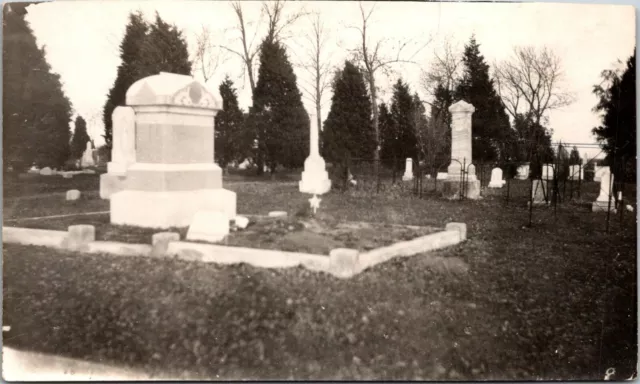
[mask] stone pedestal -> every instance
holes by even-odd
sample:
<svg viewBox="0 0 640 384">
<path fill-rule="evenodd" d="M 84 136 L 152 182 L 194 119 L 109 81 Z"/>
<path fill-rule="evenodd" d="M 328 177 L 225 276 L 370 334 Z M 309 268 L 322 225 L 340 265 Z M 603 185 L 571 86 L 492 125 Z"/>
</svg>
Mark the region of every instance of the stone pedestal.
<svg viewBox="0 0 640 384">
<path fill-rule="evenodd" d="M 90 141 L 88 141 L 86 145 L 86 149 L 83 154 L 81 160 L 81 167 L 83 168 L 96 166 L 93 158 L 93 150 L 92 145 Z"/>
<path fill-rule="evenodd" d="M 413 162 L 411 158 L 407 158 L 405 164 L 405 169 L 404 174 L 402 178 L 403 181 L 410 181 L 414 179 L 413 170 Z"/>
<path fill-rule="evenodd" d="M 319 137 L 317 123 L 314 115 L 310 115 L 310 154 L 304 162 L 304 167 L 299 184 L 299 188 L 300 192 L 318 195 L 326 193 L 331 189 L 331 182 L 328 176 L 324 159 L 319 155 Z"/>
<path fill-rule="evenodd" d="M 475 166 L 471 165 L 472 157 L 472 123 L 471 118 L 475 108 L 470 104 L 462 100 L 448 107 L 452 117 L 451 130 L 452 128 L 451 158 L 451 162 L 447 170 L 447 179 L 443 181 L 443 196 L 450 199 L 459 198 L 462 192 L 466 198 L 472 199 L 476 199 L 480 197 L 480 181 L 476 178 Z"/>
<path fill-rule="evenodd" d="M 592 212 L 607 212 L 608 209 L 612 213 L 616 213 L 615 199 L 609 194 L 613 192 L 611 187 L 613 183 L 613 175 L 611 175 L 609 167 L 605 166 L 600 168 L 600 192 L 598 197 L 592 205 Z"/>
<path fill-rule="evenodd" d="M 100 176 L 100 197 L 103 199 L 109 199 L 111 195 L 124 189 L 124 182 L 126 178 L 126 172 L 129 166 L 135 163 L 136 156 L 135 151 L 135 112 L 133 108 L 126 106 L 116 107 L 112 115 L 112 127 L 113 137 L 111 155 L 111 162 L 107 163 L 107 173 Z"/>
<path fill-rule="evenodd" d="M 110 199 L 111 211 L 111 223 L 155 228 L 184 227 L 189 225 L 198 211 L 221 211 L 231 220 L 236 215 L 236 193 L 222 189 L 222 170 L 214 162 L 214 117 L 222 105 L 204 85 L 188 76 L 164 73 L 139 80 L 132 85 L 126 96 L 127 104 L 135 110 L 135 135 L 136 163 L 128 167 L 122 191 L 113 194 Z"/>
</svg>

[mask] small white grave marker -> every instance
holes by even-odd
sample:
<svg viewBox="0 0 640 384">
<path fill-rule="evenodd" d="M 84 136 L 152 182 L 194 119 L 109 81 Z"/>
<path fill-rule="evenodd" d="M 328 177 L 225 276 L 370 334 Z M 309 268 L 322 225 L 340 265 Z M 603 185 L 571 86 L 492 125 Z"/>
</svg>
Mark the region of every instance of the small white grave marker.
<svg viewBox="0 0 640 384">
<path fill-rule="evenodd" d="M 317 195 L 314 195 L 310 200 L 309 198 L 310 205 L 313 210 L 313 213 L 316 214 L 316 212 L 320 205 L 321 199 L 318 198 Z"/>
</svg>

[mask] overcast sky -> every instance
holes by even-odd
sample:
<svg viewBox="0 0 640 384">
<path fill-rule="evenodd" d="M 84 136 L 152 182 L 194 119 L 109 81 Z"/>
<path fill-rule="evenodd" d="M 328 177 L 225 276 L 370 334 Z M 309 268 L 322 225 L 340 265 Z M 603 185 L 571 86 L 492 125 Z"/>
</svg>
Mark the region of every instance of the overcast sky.
<svg viewBox="0 0 640 384">
<path fill-rule="evenodd" d="M 390 77 L 380 76 L 381 101 L 389 101 L 391 84 L 401 75 L 423 99 L 427 96 L 421 86 L 421 70 L 427 69 L 432 61 L 434 50 L 439 50 L 447 37 L 461 50 L 472 34 L 476 36 L 481 52 L 489 64 L 508 58 L 515 46 L 549 47 L 561 58 L 564 70 L 564 88 L 575 95 L 576 101 L 571 106 L 549 113 L 549 125 L 554 131 L 554 139 L 569 142 L 595 142 L 590 130 L 599 123 L 598 116 L 591 111 L 597 100 L 591 91 L 594 84 L 599 83 L 601 70 L 618 66 L 617 60 L 625 61 L 632 54 L 635 44 L 635 15 L 633 6 L 547 3 L 430 3 L 380 2 L 375 5 L 370 29 L 372 42 L 382 37 L 388 39 L 383 47 L 386 54 L 395 54 L 395 41 L 413 41 L 406 53 L 411 54 L 424 46 L 412 59 L 418 64 L 397 65 Z M 205 25 L 214 33 L 214 43 L 240 49 L 237 32 L 234 28 L 236 19 L 227 1 L 55 1 L 29 6 L 27 18 L 36 36 L 38 45 L 47 46 L 47 59 L 54 71 L 61 75 L 65 92 L 71 100 L 75 111 L 88 121 L 90 134 L 97 144 L 103 143 L 102 109 L 120 63 L 118 48 L 131 10 L 142 10 L 148 20 L 153 20 L 155 10 L 164 19 L 182 29 L 192 52 L 196 35 Z M 347 50 L 357 45 L 357 32 L 347 26 L 358 24 L 360 17 L 358 2 L 298 2 L 287 4 L 289 13 L 301 9 L 319 12 L 328 30 L 327 56 L 334 65 L 341 65 L 348 54 Z M 251 101 L 249 85 L 243 74 L 241 62 L 234 55 L 228 55 L 226 62 L 220 66 L 208 84 L 215 91 L 226 74 L 230 75 L 238 88 L 241 106 L 246 110 Z M 295 63 L 302 62 L 306 53 L 302 36 L 310 30 L 309 20 L 301 19 L 290 32 L 293 37 L 287 40 L 291 60 Z M 262 3 L 246 1 L 241 3 L 254 30 Z M 295 67 L 300 84 L 310 79 L 304 68 Z M 311 101 L 305 100 L 308 113 L 314 111 Z M 327 102 L 322 113 L 325 118 L 331 104 Z M 364 3 L 368 11 L 374 4 Z M 598 150 L 583 151 L 595 155 Z M 200 73 L 194 75 L 201 79 Z"/>
</svg>

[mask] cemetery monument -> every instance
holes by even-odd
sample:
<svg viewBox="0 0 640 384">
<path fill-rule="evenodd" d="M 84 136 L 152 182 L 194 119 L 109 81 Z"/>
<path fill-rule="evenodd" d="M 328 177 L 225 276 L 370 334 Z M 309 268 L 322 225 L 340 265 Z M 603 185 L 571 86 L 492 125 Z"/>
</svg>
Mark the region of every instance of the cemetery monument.
<svg viewBox="0 0 640 384">
<path fill-rule="evenodd" d="M 600 190 L 599 195 L 594 203 L 592 203 L 592 212 L 606 212 L 610 209 L 612 213 L 616 213 L 615 201 L 613 201 L 613 196 L 611 196 L 611 189 L 613 182 L 614 177 L 612 175 L 608 166 L 604 166 L 606 167 L 601 167 L 600 174 L 601 178 L 600 183 Z"/>
<path fill-rule="evenodd" d="M 96 166 L 93 158 L 93 150 L 92 145 L 90 141 L 87 141 L 86 148 L 86 149 L 83 154 L 81 160 L 81 167 L 83 168 Z"/>
<path fill-rule="evenodd" d="M 462 191 L 466 198 L 477 199 L 480 197 L 480 181 L 476 178 L 475 166 L 471 164 L 472 160 L 472 122 L 471 118 L 476 107 L 462 100 L 461 100 L 449 107 L 452 117 L 451 127 L 452 131 L 451 154 L 451 162 L 447 171 L 447 179 L 443 181 L 443 196 L 450 198 L 455 198 L 459 197 Z M 463 182 L 462 171 L 466 171 Z"/>
<path fill-rule="evenodd" d="M 413 161 L 411 158 L 407 158 L 405 164 L 405 170 L 404 174 L 402 178 L 403 181 L 408 181 L 413 180 L 414 176 L 413 175 Z"/>
<path fill-rule="evenodd" d="M 326 169 L 324 160 L 319 153 L 319 138 L 317 122 L 315 115 L 310 114 L 310 153 L 304 163 L 304 167 L 299 184 L 299 188 L 300 192 L 318 195 L 324 194 L 330 190 L 331 186 L 331 181 L 328 176 Z"/>
<path fill-rule="evenodd" d="M 110 196 L 111 223 L 145 227 L 163 228 L 188 226 L 199 211 L 221 212 L 230 220 L 236 216 L 236 193 L 222 188 L 222 170 L 214 161 L 214 117 L 221 108 L 221 103 L 205 85 L 189 76 L 161 72 L 160 74 L 147 77 L 135 82 L 126 92 L 126 104 L 132 108 L 135 114 L 135 162 L 126 168 L 123 189 Z"/>
</svg>

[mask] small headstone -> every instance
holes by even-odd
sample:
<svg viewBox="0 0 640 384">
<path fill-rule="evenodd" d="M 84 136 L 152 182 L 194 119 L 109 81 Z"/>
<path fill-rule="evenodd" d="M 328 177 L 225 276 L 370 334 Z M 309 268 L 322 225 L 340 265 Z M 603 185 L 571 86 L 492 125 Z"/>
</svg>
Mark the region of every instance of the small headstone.
<svg viewBox="0 0 640 384">
<path fill-rule="evenodd" d="M 35 167 L 30 168 L 27 173 L 32 174 L 40 174 L 40 172 L 41 170 L 34 166 Z"/>
<path fill-rule="evenodd" d="M 491 174 L 491 178 L 490 182 L 488 186 L 490 188 L 502 188 L 502 187 L 505 183 L 505 181 L 501 178 L 503 177 L 503 173 L 502 169 L 498 168 L 493 168 Z"/>
<path fill-rule="evenodd" d="M 517 168 L 517 174 L 516 178 L 520 180 L 526 180 L 529 176 L 529 164 L 525 164 L 520 166 Z"/>
<path fill-rule="evenodd" d="M 600 188 L 600 192 L 598 197 L 592 205 L 592 212 L 605 212 L 609 210 L 613 213 L 616 213 L 615 203 L 608 201 L 613 197 L 610 194 L 611 187 L 613 183 L 614 179 L 613 175 L 611 174 L 608 166 L 604 166 L 601 173 Z"/>
<path fill-rule="evenodd" d="M 44 176 L 48 176 L 52 175 L 52 169 L 48 167 L 44 167 L 39 171 L 40 175 Z"/>
<path fill-rule="evenodd" d="M 426 179 L 431 179 L 431 175 L 427 174 L 426 177 Z"/>
<path fill-rule="evenodd" d="M 222 240 L 230 233 L 229 218 L 224 213 L 216 211 L 200 211 L 195 214 L 187 233 L 186 240 L 197 241 L 217 242 Z"/>
<path fill-rule="evenodd" d="M 79 190 L 75 189 L 74 190 L 70 190 L 66 192 L 66 200 L 68 201 L 72 201 L 80 199 L 81 193 Z"/>
<path fill-rule="evenodd" d="M 268 213 L 268 217 L 276 218 L 279 217 L 285 217 L 287 216 L 287 212 L 285 211 L 272 211 Z"/>
<path fill-rule="evenodd" d="M 408 181 L 413 180 L 413 161 L 411 158 L 407 158 L 405 162 L 405 170 L 404 174 L 402 178 L 403 181 Z"/>
<path fill-rule="evenodd" d="M 447 180 L 448 176 L 448 173 L 446 172 L 438 172 L 437 175 L 436 179 L 439 180 Z"/>
<path fill-rule="evenodd" d="M 240 229 L 244 229 L 248 226 L 249 222 L 249 220 L 247 217 L 241 216 L 236 216 L 234 222 L 235 222 L 235 226 L 239 228 Z"/>
<path fill-rule="evenodd" d="M 65 172 L 61 174 L 63 178 L 68 179 L 72 179 L 73 177 L 73 175 L 69 173 Z"/>
<path fill-rule="evenodd" d="M 632 205 L 626 205 L 627 212 L 628 211 L 633 212 L 634 209 Z"/>
</svg>

